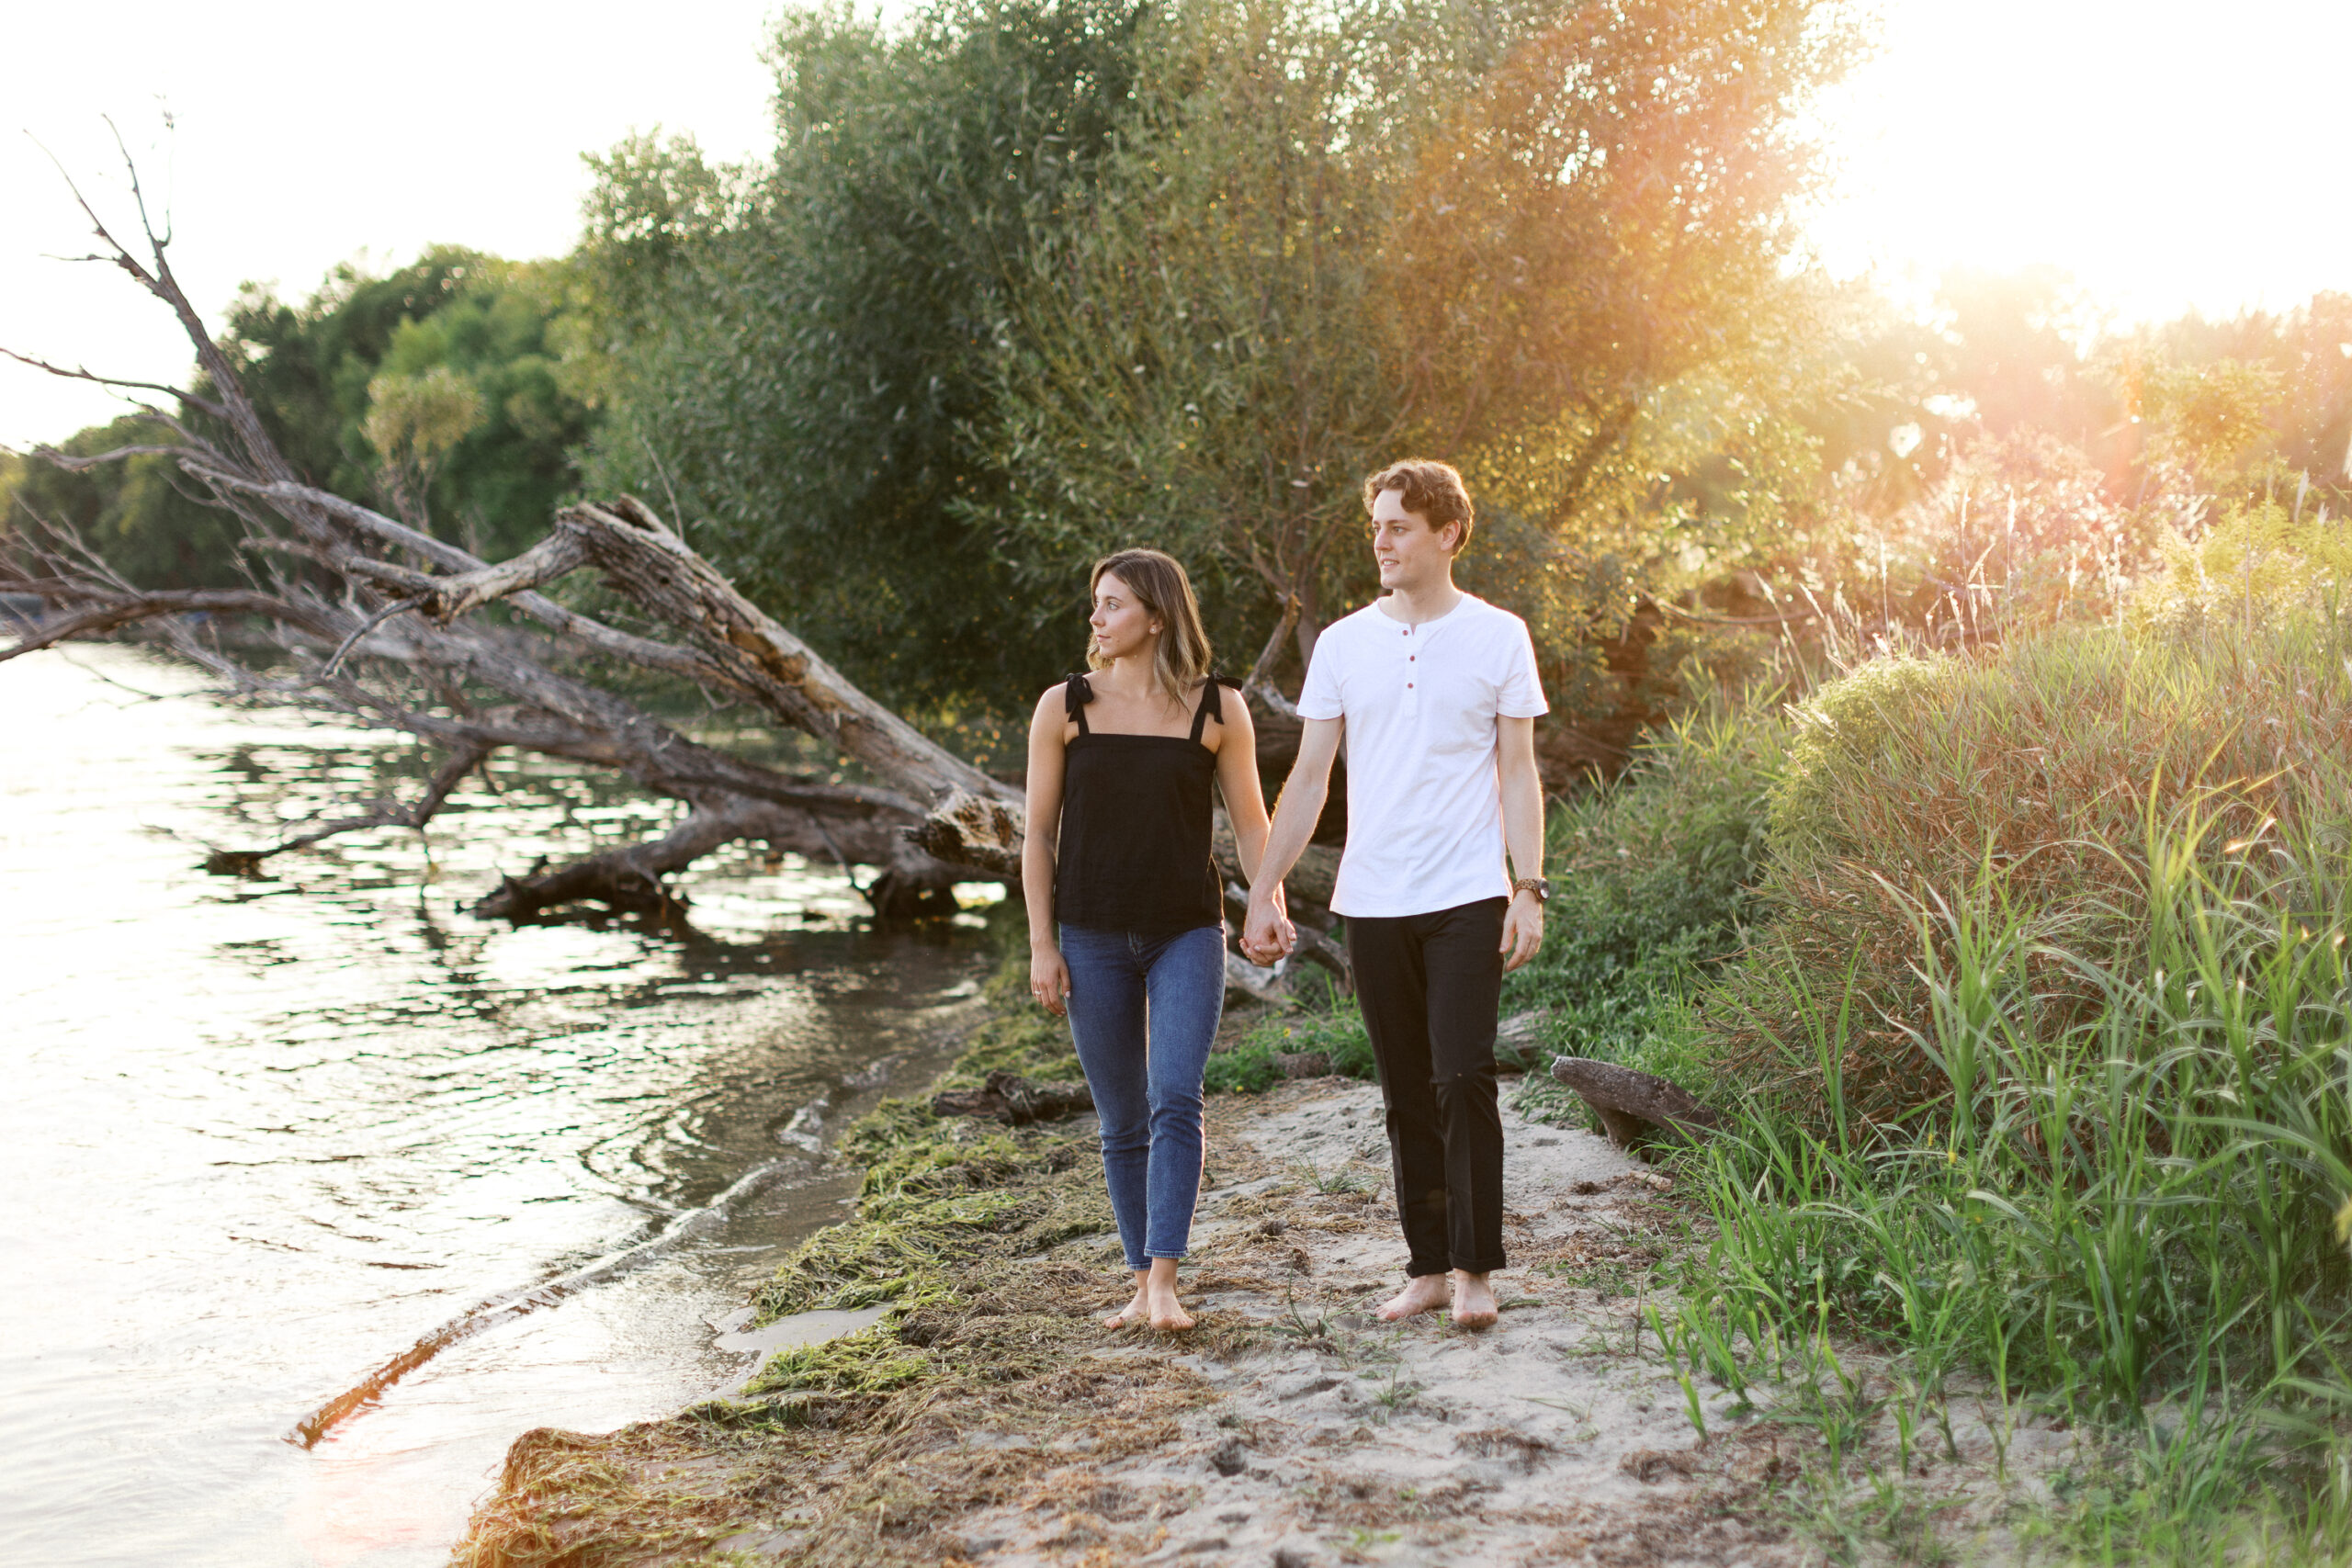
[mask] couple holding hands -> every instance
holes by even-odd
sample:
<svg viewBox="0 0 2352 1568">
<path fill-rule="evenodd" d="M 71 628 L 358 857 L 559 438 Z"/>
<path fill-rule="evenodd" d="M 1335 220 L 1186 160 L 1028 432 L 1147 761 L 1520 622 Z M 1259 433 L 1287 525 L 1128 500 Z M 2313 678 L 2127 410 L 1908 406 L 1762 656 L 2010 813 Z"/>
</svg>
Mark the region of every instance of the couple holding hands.
<svg viewBox="0 0 2352 1568">
<path fill-rule="evenodd" d="M 1099 1114 L 1106 1179 L 1136 1295 L 1107 1325 L 1192 1327 L 1176 1291 L 1203 1170 L 1203 1074 L 1223 1008 L 1226 940 L 1220 879 L 1212 854 L 1212 782 L 1224 798 L 1251 891 L 1240 944 L 1252 963 L 1272 964 L 1295 942 L 1281 883 L 1311 840 L 1343 741 L 1349 757 L 1348 834 L 1330 908 L 1341 919 L 1385 1107 L 1395 1192 L 1408 1256 L 1406 1286 L 1378 1310 L 1389 1321 L 1449 1305 L 1454 1324 L 1485 1328 L 1498 1317 L 1488 1275 L 1502 1266 L 1502 1139 L 1494 1055 L 1501 976 L 1534 955 L 1544 937 L 1543 794 L 1533 750 L 1533 719 L 1546 711 L 1530 635 L 1522 620 L 1455 587 L 1452 566 L 1473 529 L 1473 508 L 1459 473 L 1443 463 L 1409 459 L 1370 476 L 1363 491 L 1383 596 L 1320 633 L 1297 706 L 1306 725 L 1298 757 L 1270 822 L 1256 772 L 1254 727 L 1240 695 L 1223 696 L 1193 592 L 1181 564 L 1157 550 L 1120 551 L 1093 568 L 1089 671 L 1043 694 L 1031 723 L 1023 880 L 1030 923 L 1032 994 L 1069 1022 Z"/>
</svg>

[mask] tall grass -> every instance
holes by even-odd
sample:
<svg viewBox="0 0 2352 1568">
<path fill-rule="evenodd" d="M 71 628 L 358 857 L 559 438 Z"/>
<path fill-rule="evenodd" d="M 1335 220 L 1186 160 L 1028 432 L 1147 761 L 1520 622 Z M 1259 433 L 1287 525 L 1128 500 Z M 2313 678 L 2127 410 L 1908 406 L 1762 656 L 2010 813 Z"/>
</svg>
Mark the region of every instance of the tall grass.
<svg viewBox="0 0 2352 1568">
<path fill-rule="evenodd" d="M 1771 807 L 1770 855 L 1759 891 L 1773 913 L 1774 950 L 1713 1001 L 1719 1059 L 1751 1078 L 1780 1072 L 1790 1096 L 1826 1114 L 1832 1087 L 1850 1110 L 1895 1116 L 1946 1088 L 1923 1042 L 1934 999 L 1917 954 L 1918 908 L 1994 871 L 2002 908 L 2015 915 L 2044 1031 L 2077 1022 L 2106 1007 L 2098 975 L 2132 965 L 2157 910 L 2148 897 L 2169 886 L 2150 855 L 2188 841 L 2194 859 L 2266 863 L 2298 836 L 2314 857 L 2344 851 L 2352 825 L 2352 636 L 2339 617 L 2323 613 L 2242 628 L 2203 621 L 2129 637 L 2110 628 L 2062 628 L 1976 656 L 1900 657 L 1869 664 L 1792 710 L 1795 731 Z M 1858 998 L 1834 1065 L 1806 1050 L 1826 990 Z"/>
<path fill-rule="evenodd" d="M 2018 1400 L 2129 1438 L 2120 1470 L 2075 1505 L 2076 1547 L 2097 1555 L 2199 1562 L 2273 1549 L 2239 1540 L 2251 1503 L 2290 1524 L 2279 1540 L 2317 1561 L 2352 1546 L 2341 1422 L 2352 1414 L 2352 1264 L 2337 1224 L 2352 1202 L 2352 649 L 2334 615 L 2265 626 L 2054 633 L 1969 661 L 1897 660 L 1818 694 L 1804 713 L 1775 807 L 1765 892 L 1780 917 L 1706 999 L 1736 1125 L 1689 1159 L 1719 1234 L 1690 1280 L 1682 1334 L 1714 1361 L 1780 1360 L 1790 1348 L 1860 1336 L 1894 1355 L 1905 1438 L 1966 1380 L 2008 1416 Z"/>
<path fill-rule="evenodd" d="M 1787 1325 L 1815 1324 L 1895 1339 L 1937 1372 L 1968 1362 L 2019 1386 L 2052 1390 L 2077 1416 L 2109 1416 L 2213 1380 L 2293 1388 L 2328 1377 L 2352 1308 L 2352 1275 L 2335 1220 L 2352 1186 L 2352 897 L 2338 855 L 2317 866 L 2296 854 L 2289 875 L 2200 862 L 2193 827 L 2156 833 L 2146 944 L 2131 965 L 2104 964 L 2057 944 L 2012 898 L 2003 870 L 1989 868 L 1955 895 L 1911 906 L 1929 1017 L 1915 1041 L 1950 1091 L 1934 1111 L 1894 1122 L 1865 1119 L 1844 1095 L 1842 1065 L 1869 1001 L 1849 985 L 1787 998 L 1812 1021 L 1796 1047 L 1824 1085 L 1819 1125 L 1757 1111 L 1706 1151 L 1703 1179 L 1723 1226 L 1713 1257 L 1722 1298 Z M 2055 1008 L 2033 976 L 2064 973 L 2070 984 Z M 1781 984 L 1804 985 L 1802 968 L 1773 968 Z"/>
</svg>

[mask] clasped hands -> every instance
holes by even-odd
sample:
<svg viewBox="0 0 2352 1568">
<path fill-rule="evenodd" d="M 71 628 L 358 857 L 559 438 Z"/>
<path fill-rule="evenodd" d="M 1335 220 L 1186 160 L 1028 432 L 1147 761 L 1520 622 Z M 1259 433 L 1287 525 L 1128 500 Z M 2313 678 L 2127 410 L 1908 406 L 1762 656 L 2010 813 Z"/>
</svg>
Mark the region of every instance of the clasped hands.
<svg viewBox="0 0 2352 1568">
<path fill-rule="evenodd" d="M 1252 890 L 1241 936 L 1241 952 L 1252 964 L 1268 967 L 1286 957 L 1296 945 L 1296 928 L 1287 915 L 1280 886 L 1264 894 Z"/>
</svg>

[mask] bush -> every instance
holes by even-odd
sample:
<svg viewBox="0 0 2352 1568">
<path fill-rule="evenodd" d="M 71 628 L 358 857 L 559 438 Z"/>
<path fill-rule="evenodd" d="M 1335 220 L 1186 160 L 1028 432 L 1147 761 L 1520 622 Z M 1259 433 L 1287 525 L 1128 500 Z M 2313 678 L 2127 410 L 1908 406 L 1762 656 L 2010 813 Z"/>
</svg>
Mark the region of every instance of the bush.
<svg viewBox="0 0 2352 1568">
<path fill-rule="evenodd" d="M 1765 848 L 1764 819 L 1770 789 L 1780 769 L 1782 728 L 1769 716 L 1769 697 L 1753 693 L 1746 701 L 1706 707 L 1662 730 L 1641 748 L 1625 775 L 1558 810 L 1551 827 L 1547 860 L 1555 891 L 1547 912 L 1545 946 L 1527 966 L 1505 979 L 1504 1013 L 1545 1009 L 1539 1038 L 1551 1051 L 1625 1062 L 1682 1079 L 1703 1076 L 1673 1047 L 1683 1039 L 1682 998 L 1690 980 L 1741 948 L 1756 911 L 1751 892 Z"/>
<path fill-rule="evenodd" d="M 1799 1359 L 1799 1390 L 1824 1374 L 1829 1334 L 1856 1335 L 1892 1350 L 1893 1392 L 1905 1430 L 1930 1430 L 1961 1378 L 1988 1380 L 2003 1433 L 2020 1398 L 2068 1421 L 2120 1425 L 2194 1459 L 2199 1503 L 2182 1517 L 2139 1497 L 2117 1517 L 2086 1518 L 2110 1551 L 2162 1547 L 2169 1562 L 2218 1562 L 2234 1514 L 2252 1505 L 2324 1525 L 2301 1489 L 2352 1400 L 2352 1277 L 2337 1221 L 2352 1181 L 2352 878 L 2339 829 L 2234 852 L 2205 826 L 2152 834 L 2136 940 L 2111 959 L 2069 946 L 1996 865 L 1911 903 L 1915 960 L 1928 1008 L 1914 1042 L 1947 1096 L 1935 1115 L 1895 1124 L 1861 1115 L 1840 1079 L 1876 999 L 1849 981 L 1804 997 L 1802 1049 L 1820 1088 L 1816 1114 L 1801 1123 L 1761 1099 L 1690 1160 L 1717 1233 L 1707 1260 L 1687 1277 L 1680 1335 L 1721 1361 Z M 2315 1561 L 2344 1561 L 2342 1517 Z M 1802 973 L 1775 960 L 1766 966 L 1788 984 Z"/>
<path fill-rule="evenodd" d="M 1930 1024 L 1931 991 L 1918 953 L 1917 911 L 1978 886 L 1995 886 L 2028 933 L 2029 961 L 2051 1028 L 2076 1023 L 2102 1004 L 2089 970 L 2127 970 L 2145 955 L 2151 885 L 2183 843 L 2212 863 L 2284 852 L 2319 856 L 2344 839 L 2352 712 L 2352 631 L 2330 616 L 2307 615 L 2244 628 L 2202 622 L 2132 637 L 2112 628 L 2060 629 L 1972 657 L 1899 658 L 1870 664 L 1797 707 L 1786 771 L 1772 797 L 1770 854 L 1760 890 L 1775 914 L 1770 942 L 1707 997 L 1708 1054 L 1753 1084 L 1772 1082 L 1818 1125 L 1828 1085 L 1810 1041 L 1822 1007 L 1852 997 L 1838 1093 L 1863 1114 L 1895 1116 L 1946 1091 L 1920 1037 Z"/>
</svg>

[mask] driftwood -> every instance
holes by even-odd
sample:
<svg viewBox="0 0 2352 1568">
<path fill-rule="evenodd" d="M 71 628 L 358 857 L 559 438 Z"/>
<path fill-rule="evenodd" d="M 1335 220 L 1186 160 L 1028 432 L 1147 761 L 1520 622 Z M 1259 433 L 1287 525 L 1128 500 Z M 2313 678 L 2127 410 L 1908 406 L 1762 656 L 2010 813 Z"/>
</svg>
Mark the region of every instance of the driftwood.
<svg viewBox="0 0 2352 1568">
<path fill-rule="evenodd" d="M 1574 1090 L 1594 1111 L 1612 1144 L 1634 1150 L 1660 1141 L 1678 1141 L 1721 1126 L 1720 1114 L 1677 1086 L 1653 1075 L 1589 1058 L 1564 1055 L 1554 1059 L 1551 1077 Z"/>
<path fill-rule="evenodd" d="M 1060 1119 L 1094 1109 L 1090 1089 L 1084 1082 L 1042 1081 L 1029 1079 L 1000 1069 L 991 1073 L 981 1089 L 944 1091 L 934 1097 L 932 1108 L 934 1114 L 987 1117 L 1014 1125 Z"/>
</svg>

